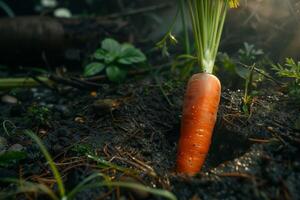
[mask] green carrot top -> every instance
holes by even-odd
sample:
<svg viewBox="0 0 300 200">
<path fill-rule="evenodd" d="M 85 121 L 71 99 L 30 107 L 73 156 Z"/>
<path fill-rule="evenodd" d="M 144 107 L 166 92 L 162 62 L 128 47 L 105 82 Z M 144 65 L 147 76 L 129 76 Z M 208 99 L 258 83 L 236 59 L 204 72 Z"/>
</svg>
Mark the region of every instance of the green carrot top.
<svg viewBox="0 0 300 200">
<path fill-rule="evenodd" d="M 239 5 L 239 0 L 187 0 L 190 15 L 192 23 L 193 30 L 195 42 L 197 53 L 197 59 L 202 72 L 212 73 L 215 61 L 219 46 L 224 24 L 228 7 L 233 8 L 237 8 Z"/>
</svg>

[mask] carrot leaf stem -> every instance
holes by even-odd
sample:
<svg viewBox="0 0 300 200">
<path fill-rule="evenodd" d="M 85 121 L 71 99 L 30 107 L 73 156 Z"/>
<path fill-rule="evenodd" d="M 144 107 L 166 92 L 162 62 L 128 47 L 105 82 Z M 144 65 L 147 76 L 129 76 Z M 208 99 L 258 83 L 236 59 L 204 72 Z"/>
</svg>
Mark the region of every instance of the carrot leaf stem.
<svg viewBox="0 0 300 200">
<path fill-rule="evenodd" d="M 193 31 L 197 53 L 198 63 L 202 72 L 212 73 L 215 61 L 219 46 L 222 33 L 228 7 L 238 7 L 238 0 L 187 0 Z"/>
</svg>

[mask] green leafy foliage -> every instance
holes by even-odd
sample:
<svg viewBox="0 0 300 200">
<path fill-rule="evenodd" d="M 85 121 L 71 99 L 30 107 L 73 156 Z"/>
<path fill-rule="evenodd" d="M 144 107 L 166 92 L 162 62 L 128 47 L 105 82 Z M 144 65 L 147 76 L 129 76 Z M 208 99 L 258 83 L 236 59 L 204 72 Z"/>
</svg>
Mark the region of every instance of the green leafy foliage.
<svg viewBox="0 0 300 200">
<path fill-rule="evenodd" d="M 241 110 L 246 114 L 251 114 L 251 107 L 254 96 L 258 93 L 256 89 L 258 84 L 264 80 L 264 78 L 270 76 L 260 66 L 269 65 L 269 60 L 261 49 L 256 49 L 253 44 L 244 43 L 243 47 L 238 50 L 236 56 L 235 54 L 235 59 L 230 57 L 227 53 L 218 53 L 218 60 L 217 65 L 220 65 L 219 71 L 226 77 L 233 77 L 224 81 L 227 82 L 227 85 L 244 85 L 244 95 L 242 101 Z M 259 68 L 256 67 L 259 66 Z"/>
<path fill-rule="evenodd" d="M 34 104 L 28 108 L 27 111 L 26 115 L 27 119 L 28 120 L 32 123 L 34 123 L 44 125 L 48 123 L 51 118 L 51 112 L 47 107 Z"/>
<path fill-rule="evenodd" d="M 120 56 L 120 58 L 118 60 L 119 63 L 127 65 L 131 65 L 130 64 L 143 62 L 147 59 L 145 59 L 145 55 L 138 49 L 134 48 L 133 46 L 128 44 L 124 44 L 121 49 Z"/>
<path fill-rule="evenodd" d="M 244 96 L 242 100 L 243 104 L 242 105 L 242 110 L 244 113 L 249 115 L 250 113 L 252 101 L 254 96 L 252 92 L 253 81 L 253 77 L 254 73 L 255 65 L 254 65 L 250 67 L 250 73 L 249 73 L 247 78 L 245 78 L 245 87 Z"/>
<path fill-rule="evenodd" d="M 116 66 L 108 66 L 106 69 L 106 73 L 109 79 L 110 80 L 114 82 L 118 82 L 124 80 L 126 76 L 126 74 L 127 72 Z"/>
<path fill-rule="evenodd" d="M 270 64 L 268 58 L 264 54 L 263 50 L 259 49 L 256 49 L 254 45 L 246 43 L 244 43 L 244 46 L 238 50 L 237 54 L 232 58 L 226 53 L 219 53 L 217 59 L 217 65 L 220 66 L 217 71 L 221 71 L 227 75 L 224 76 L 228 77 L 228 76 L 235 80 L 237 86 L 238 85 L 243 84 L 239 81 L 235 79 L 240 78 L 243 82 L 249 79 L 251 73 L 253 73 L 252 76 L 252 83 L 255 84 L 262 81 L 264 77 L 262 74 L 266 74 L 262 68 L 261 70 L 261 66 L 268 65 Z M 257 66 L 260 66 L 260 69 L 257 69 L 253 71 L 251 71 L 251 67 L 254 63 L 256 67 Z M 262 73 L 258 73 L 259 70 Z"/>
<path fill-rule="evenodd" d="M 290 95 L 295 97 L 300 98 L 300 61 L 296 62 L 291 58 L 286 58 L 286 61 L 284 65 L 282 66 L 281 64 L 273 65 L 272 64 L 272 69 L 277 72 L 275 73 L 281 77 L 287 78 L 291 79 L 291 81 L 288 85 L 289 93 Z"/>
<path fill-rule="evenodd" d="M 163 56 L 169 57 L 170 56 L 169 49 L 168 51 L 169 44 L 172 45 L 174 45 L 178 43 L 177 39 L 176 38 L 171 32 L 172 28 L 173 30 L 173 24 L 170 29 L 160 41 L 156 43 L 156 47 L 160 49 L 161 49 L 162 55 Z M 176 17 L 175 18 L 176 20 Z"/>
<path fill-rule="evenodd" d="M 92 76 L 92 75 L 100 73 L 105 67 L 105 65 L 101 63 L 95 62 L 93 62 L 89 64 L 85 67 L 84 74 L 87 76 Z"/>
<path fill-rule="evenodd" d="M 259 60 L 264 54 L 263 50 L 261 49 L 256 49 L 254 45 L 249 43 L 245 42 L 243 48 L 239 49 L 238 52 L 238 58 L 239 62 L 245 65 L 253 65 L 253 63 L 255 63 L 259 62 Z M 245 67 L 240 65 L 236 65 L 235 69 L 237 76 L 238 74 L 241 78 L 246 79 L 249 77 L 250 73 L 251 73 L 250 68 L 245 68 Z M 254 74 L 254 80 L 259 78 L 260 77 L 256 75 L 258 74 Z"/>
<path fill-rule="evenodd" d="M 297 62 L 297 63 L 291 58 L 286 58 L 286 62 L 283 67 L 281 64 L 275 65 L 272 66 L 273 70 L 275 70 L 278 75 L 282 77 L 291 78 L 295 79 L 295 81 L 300 80 L 300 61 Z"/>
<path fill-rule="evenodd" d="M 97 49 L 92 55 L 91 62 L 85 66 L 84 72 L 84 76 L 91 76 L 99 74 L 105 69 L 106 74 L 110 81 L 119 83 L 123 81 L 127 75 L 127 71 L 134 66 L 142 63 L 146 61 L 146 57 L 142 51 L 136 48 L 132 45 L 127 43 L 121 44 L 115 40 L 110 38 L 107 38 L 101 42 L 101 48 Z"/>
<path fill-rule="evenodd" d="M 18 151 L 9 151 L 5 152 L 1 154 L 0 155 L 0 167 L 8 167 L 13 166 L 18 162 L 26 158 L 27 156 L 26 152 Z"/>
<path fill-rule="evenodd" d="M 178 77 L 183 80 L 189 78 L 193 71 L 197 70 L 196 68 L 195 70 L 195 65 L 197 65 L 197 57 L 195 57 L 191 55 L 186 54 L 182 54 L 182 55 L 177 56 L 174 60 L 172 64 L 172 71 L 175 72 L 176 72 L 177 68 L 179 71 L 179 75 Z"/>
<path fill-rule="evenodd" d="M 263 51 L 262 49 L 256 49 L 254 45 L 246 42 L 244 43 L 244 47 L 238 51 L 240 63 L 241 62 L 245 64 L 250 65 L 257 61 L 257 58 L 265 53 Z"/>
</svg>

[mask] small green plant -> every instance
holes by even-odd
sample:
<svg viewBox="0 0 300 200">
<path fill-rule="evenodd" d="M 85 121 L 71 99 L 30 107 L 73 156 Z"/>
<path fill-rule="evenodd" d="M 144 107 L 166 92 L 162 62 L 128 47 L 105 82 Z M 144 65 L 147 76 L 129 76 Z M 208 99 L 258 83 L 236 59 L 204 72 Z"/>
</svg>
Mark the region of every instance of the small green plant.
<svg viewBox="0 0 300 200">
<path fill-rule="evenodd" d="M 245 64 L 250 65 L 257 61 L 258 57 L 263 55 L 264 53 L 262 49 L 256 49 L 254 45 L 249 43 L 245 42 L 243 48 L 239 49 L 238 54 L 239 54 L 239 58 L 240 62 Z"/>
<path fill-rule="evenodd" d="M 238 51 L 238 62 L 239 62 L 235 67 L 235 71 L 241 78 L 246 79 L 248 78 L 250 73 L 251 73 L 251 68 L 247 67 L 245 67 L 245 65 L 250 66 L 254 65 L 252 64 L 261 62 L 262 59 L 261 58 L 264 54 L 263 50 L 261 49 L 256 49 L 254 45 L 249 43 L 245 42 L 243 48 L 240 48 Z M 258 78 L 260 77 L 257 77 L 254 79 Z"/>
<path fill-rule="evenodd" d="M 252 104 L 253 96 L 254 96 L 252 92 L 253 81 L 253 77 L 255 65 L 254 65 L 250 67 L 248 77 L 245 78 L 245 84 L 244 95 L 242 99 L 242 111 L 246 114 L 250 114 L 251 104 Z"/>
<path fill-rule="evenodd" d="M 106 38 L 108 39 L 103 40 L 101 44 L 101 48 L 97 49 L 91 56 L 91 62 L 85 66 L 84 72 L 84 76 L 91 76 L 99 74 L 105 70 L 106 74 L 110 81 L 117 82 L 122 82 L 126 78 L 128 70 L 134 67 L 134 65 L 140 64 L 146 61 L 146 57 L 142 51 L 136 48 L 132 45 L 128 43 L 121 44 L 115 40 L 110 38 Z"/>
<path fill-rule="evenodd" d="M 269 60 L 264 56 L 264 52 L 260 49 L 256 49 L 254 45 L 246 43 L 244 43 L 243 48 L 239 49 L 237 53 L 236 60 L 231 58 L 228 54 L 224 53 L 218 53 L 218 65 L 221 65 L 223 67 L 221 69 L 223 73 L 225 72 L 229 76 L 236 77 L 235 75 L 237 74 L 239 78 L 233 78 L 235 85 L 244 84 L 244 94 L 242 98 L 242 102 L 241 109 L 246 115 L 249 115 L 251 110 L 251 106 L 253 99 L 257 94 L 256 88 L 258 83 L 262 81 L 263 79 L 267 74 L 261 69 L 256 69 L 257 63 L 260 67 L 266 64 L 265 62 Z"/>
<path fill-rule="evenodd" d="M 273 65 L 272 64 L 272 69 L 277 72 L 275 73 L 281 77 L 288 78 L 292 80 L 288 85 L 289 94 L 292 96 L 299 98 L 300 98 L 300 61 L 296 62 L 291 58 L 286 58 L 286 61 L 284 65 L 282 66 L 281 64 Z"/>
<path fill-rule="evenodd" d="M 47 107 L 34 104 L 28 108 L 27 111 L 27 117 L 29 121 L 37 124 L 46 125 L 49 121 L 51 117 L 51 111 Z"/>
</svg>

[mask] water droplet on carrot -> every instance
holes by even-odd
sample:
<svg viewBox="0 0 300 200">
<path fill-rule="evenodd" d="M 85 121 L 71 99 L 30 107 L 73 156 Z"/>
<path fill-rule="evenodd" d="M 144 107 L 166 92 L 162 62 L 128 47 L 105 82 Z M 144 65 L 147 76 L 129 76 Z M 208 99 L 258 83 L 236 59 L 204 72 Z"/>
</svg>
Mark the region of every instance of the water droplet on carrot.
<svg viewBox="0 0 300 200">
<path fill-rule="evenodd" d="M 197 129 L 196 132 L 197 135 L 201 137 L 205 136 L 204 135 L 204 129 Z"/>
<path fill-rule="evenodd" d="M 200 144 L 195 144 L 194 142 L 193 147 L 199 148 L 200 146 Z"/>
</svg>

